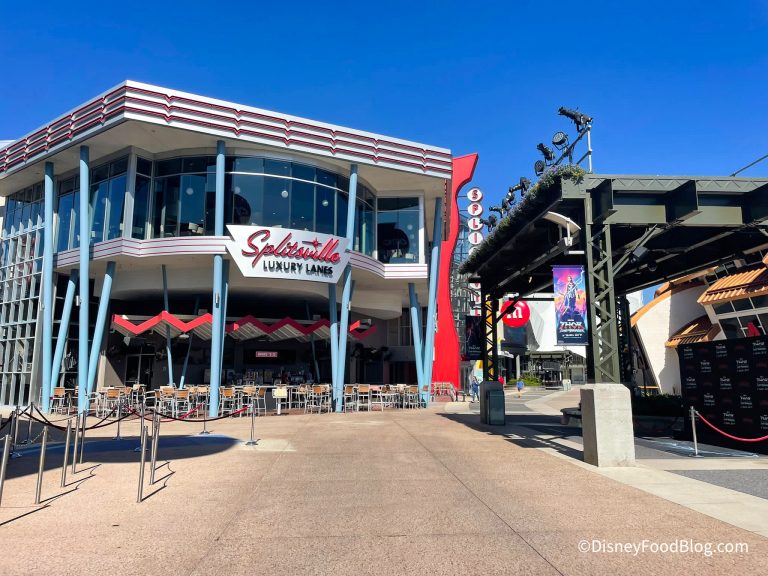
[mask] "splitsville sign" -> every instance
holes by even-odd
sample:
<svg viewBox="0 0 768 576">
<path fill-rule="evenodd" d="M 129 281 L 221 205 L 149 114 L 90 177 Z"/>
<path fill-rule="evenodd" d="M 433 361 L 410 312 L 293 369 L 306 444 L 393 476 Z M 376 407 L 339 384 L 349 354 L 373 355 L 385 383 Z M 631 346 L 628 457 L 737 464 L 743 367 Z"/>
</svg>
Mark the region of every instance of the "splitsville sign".
<svg viewBox="0 0 768 576">
<path fill-rule="evenodd" d="M 348 239 L 309 231 L 257 226 L 227 225 L 232 240 L 226 244 L 228 250 L 244 277 L 274 278 L 332 283 L 337 283 L 343 270 L 349 262 L 350 254 L 347 250 Z"/>
</svg>

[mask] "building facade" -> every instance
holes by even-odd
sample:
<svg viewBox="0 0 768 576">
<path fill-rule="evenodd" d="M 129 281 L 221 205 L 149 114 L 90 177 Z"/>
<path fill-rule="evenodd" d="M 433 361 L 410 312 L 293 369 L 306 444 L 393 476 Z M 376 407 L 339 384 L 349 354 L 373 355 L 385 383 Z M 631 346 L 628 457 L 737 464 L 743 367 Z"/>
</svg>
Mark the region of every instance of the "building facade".
<svg viewBox="0 0 768 576">
<path fill-rule="evenodd" d="M 5 200 L 2 245 L 0 328 L 3 334 L 0 373 L 0 404 L 22 404 L 40 399 L 44 407 L 54 386 L 78 389 L 81 401 L 97 387 L 136 383 L 144 386 L 210 384 L 213 406 L 219 387 L 236 380 L 330 382 L 338 400 L 344 382 L 430 384 L 434 356 L 438 281 L 448 282 L 439 265 L 446 211 L 455 200 L 454 161 L 449 150 L 332 125 L 135 82 L 127 81 L 0 150 L 0 194 Z"/>
</svg>

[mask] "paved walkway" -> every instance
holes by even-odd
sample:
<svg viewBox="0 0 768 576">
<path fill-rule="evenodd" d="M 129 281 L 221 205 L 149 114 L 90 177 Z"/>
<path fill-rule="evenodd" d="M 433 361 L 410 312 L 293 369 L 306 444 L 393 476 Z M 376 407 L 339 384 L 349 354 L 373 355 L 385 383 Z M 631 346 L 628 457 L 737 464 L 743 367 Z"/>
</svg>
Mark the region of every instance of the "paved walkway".
<svg viewBox="0 0 768 576">
<path fill-rule="evenodd" d="M 37 461 L 34 452 L 12 462 L 0 512 L 1 574 L 349 574 L 543 574 L 768 574 L 768 540 L 618 481 L 566 456 L 554 457 L 534 441 L 519 436 L 519 427 L 484 428 L 473 414 L 448 414 L 440 403 L 426 411 L 273 417 L 256 419 L 260 445 L 253 450 L 236 441 L 248 436 L 248 418 L 220 421 L 209 427 L 220 436 L 188 438 L 198 424 L 163 423 L 156 485 L 147 489 L 145 502 L 135 503 L 138 469 L 135 437 L 124 441 L 100 440 L 92 432 L 84 465 L 64 490 L 59 488 L 61 452 L 51 448 L 43 491 L 44 507 L 32 506 Z M 746 543 L 750 551 L 722 554 L 654 552 L 669 546 L 707 545 Z M 606 552 L 615 543 L 640 546 L 640 552 Z M 125 425 L 123 435 L 138 431 L 138 421 Z M 115 434 L 112 427 L 101 430 L 105 439 Z"/>
</svg>

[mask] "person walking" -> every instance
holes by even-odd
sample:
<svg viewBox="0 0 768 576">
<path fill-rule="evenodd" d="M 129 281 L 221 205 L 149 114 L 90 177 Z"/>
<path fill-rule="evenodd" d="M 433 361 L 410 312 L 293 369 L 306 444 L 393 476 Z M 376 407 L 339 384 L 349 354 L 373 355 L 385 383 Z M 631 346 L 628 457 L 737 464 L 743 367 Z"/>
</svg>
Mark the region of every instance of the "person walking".
<svg viewBox="0 0 768 576">
<path fill-rule="evenodd" d="M 516 387 L 519 399 L 522 396 L 524 388 L 524 382 L 522 378 L 522 377 L 517 380 Z"/>
<path fill-rule="evenodd" d="M 470 381 L 470 386 L 471 398 L 470 403 L 474 403 L 479 401 L 479 383 L 477 377 L 474 375 L 472 375 Z"/>
</svg>

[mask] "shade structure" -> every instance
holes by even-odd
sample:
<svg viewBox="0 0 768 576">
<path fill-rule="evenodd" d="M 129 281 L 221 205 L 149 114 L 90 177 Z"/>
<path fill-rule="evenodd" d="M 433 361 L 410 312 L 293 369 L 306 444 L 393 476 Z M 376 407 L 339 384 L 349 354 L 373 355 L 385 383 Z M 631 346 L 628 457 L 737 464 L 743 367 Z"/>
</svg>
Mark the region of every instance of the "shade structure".
<svg viewBox="0 0 768 576">
<path fill-rule="evenodd" d="M 272 341 L 295 339 L 305 343 L 312 338 L 324 340 L 330 338 L 330 323 L 328 319 L 314 321 L 298 320 L 287 317 L 279 320 L 259 319 L 249 315 L 225 325 L 225 333 L 233 338 L 241 341 L 262 338 Z M 165 337 L 166 329 L 170 329 L 171 337 L 176 337 L 183 333 L 191 333 L 203 340 L 210 340 L 212 336 L 212 314 L 206 314 L 196 317 L 192 316 L 174 315 L 164 311 L 153 317 L 140 316 L 113 315 L 111 328 L 124 335 L 130 337 L 137 336 L 151 330 Z M 360 341 L 376 331 L 376 325 L 369 326 L 358 321 L 349 326 L 349 337 Z"/>
</svg>

